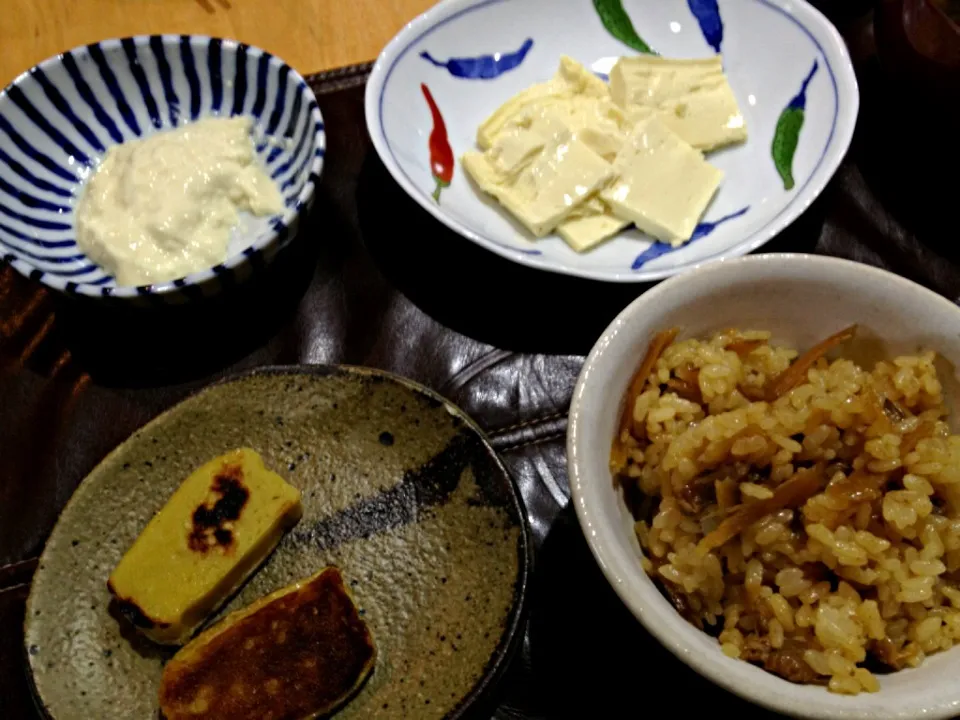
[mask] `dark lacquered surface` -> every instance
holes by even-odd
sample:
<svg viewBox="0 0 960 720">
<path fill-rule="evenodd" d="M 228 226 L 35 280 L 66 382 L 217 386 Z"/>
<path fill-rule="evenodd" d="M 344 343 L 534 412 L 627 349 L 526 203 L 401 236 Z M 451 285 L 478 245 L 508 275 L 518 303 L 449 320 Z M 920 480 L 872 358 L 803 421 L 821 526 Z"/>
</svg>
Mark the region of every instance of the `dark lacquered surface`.
<svg viewBox="0 0 960 720">
<path fill-rule="evenodd" d="M 19 625 L 34 557 L 74 487 L 102 456 L 144 422 L 192 390 L 225 373 L 271 363 L 349 363 L 384 368 L 422 382 L 453 400 L 483 425 L 522 489 L 538 551 L 525 644 L 501 686 L 497 718 L 608 717 L 621 710 L 642 711 L 643 698 L 654 689 L 681 692 L 690 716 L 726 710 L 747 718 L 767 715 L 707 683 L 662 649 L 619 603 L 595 565 L 569 507 L 564 454 L 565 413 L 582 359 L 604 327 L 644 287 L 608 286 L 518 268 L 447 232 L 401 193 L 371 150 L 364 128 L 361 88 L 355 75 L 346 72 L 313 78 L 327 123 L 330 147 L 316 210 L 294 252 L 261 289 L 231 298 L 229 305 L 176 316 L 117 318 L 62 305 L 9 270 L 0 270 L 0 629 L 0 717 L 28 717 L 29 697 L 22 671 Z M 943 148 L 956 140 L 933 131 L 924 118 L 896 112 L 890 76 L 873 54 L 873 20 L 867 2 L 824 2 L 816 3 L 842 26 L 856 61 L 863 99 L 861 115 L 851 154 L 819 201 L 766 250 L 815 251 L 887 267 L 956 301 L 960 294 L 954 194 L 918 180 L 917 157 L 945 157 Z"/>
</svg>

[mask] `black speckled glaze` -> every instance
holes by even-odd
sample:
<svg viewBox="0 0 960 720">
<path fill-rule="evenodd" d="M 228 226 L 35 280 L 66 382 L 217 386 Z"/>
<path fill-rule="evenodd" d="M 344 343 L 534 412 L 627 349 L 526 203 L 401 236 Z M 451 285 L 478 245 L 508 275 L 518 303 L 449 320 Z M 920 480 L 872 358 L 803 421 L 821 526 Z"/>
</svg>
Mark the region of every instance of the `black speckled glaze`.
<svg viewBox="0 0 960 720">
<path fill-rule="evenodd" d="M 472 714 L 486 699 L 517 644 L 531 559 L 528 535 L 518 489 L 477 427 L 463 413 L 429 391 L 406 380 L 370 370 L 346 367 L 267 368 L 210 386 L 152 421 L 109 455 L 80 486 L 63 513 L 45 548 L 28 603 L 25 650 L 33 675 L 39 707 L 56 720 L 157 718 L 156 694 L 162 665 L 172 653 L 151 644 L 110 611 L 105 579 L 140 531 L 189 472 L 213 457 L 240 446 L 256 448 L 269 466 L 302 490 L 304 516 L 260 570 L 217 614 L 237 609 L 330 563 L 340 567 L 380 649 L 375 673 L 356 698 L 338 713 L 338 718 L 457 718 Z"/>
</svg>

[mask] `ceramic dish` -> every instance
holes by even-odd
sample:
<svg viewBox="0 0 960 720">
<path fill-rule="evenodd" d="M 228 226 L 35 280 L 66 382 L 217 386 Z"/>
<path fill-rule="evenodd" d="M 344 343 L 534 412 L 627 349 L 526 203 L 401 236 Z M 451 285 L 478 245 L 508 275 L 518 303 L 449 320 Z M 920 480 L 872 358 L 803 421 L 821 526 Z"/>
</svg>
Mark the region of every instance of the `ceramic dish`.
<svg viewBox="0 0 960 720">
<path fill-rule="evenodd" d="M 615 319 L 594 347 L 582 371 L 573 397 L 568 435 L 568 467 L 574 506 L 590 547 L 613 588 L 650 633 L 687 664 L 716 683 L 748 699 L 784 714 L 810 718 L 877 719 L 947 718 L 955 716 L 960 705 L 960 691 L 954 679 L 960 666 L 960 652 L 956 648 L 928 657 L 920 667 L 880 676 L 880 692 L 846 696 L 834 694 L 819 686 L 793 684 L 748 663 L 723 655 L 716 640 L 686 621 L 660 593 L 641 567 L 633 520 L 609 471 L 610 450 L 627 386 L 655 331 L 676 326 L 682 329 L 681 338 L 698 337 L 729 327 L 765 329 L 773 332 L 772 342 L 805 349 L 842 327 L 858 322 L 860 331 L 842 353 L 866 361 L 917 351 L 918 347 L 935 349 L 951 368 L 939 372 L 951 410 L 955 413 L 958 388 L 955 368 L 960 362 L 960 309 L 942 297 L 911 282 L 884 271 L 845 260 L 803 255 L 760 255 L 707 265 L 681 278 L 670 279 L 637 299 Z"/>
<path fill-rule="evenodd" d="M 858 87 L 847 49 L 835 28 L 804 0 L 721 0 L 717 3 L 676 0 L 624 0 L 622 6 L 637 33 L 660 54 L 669 57 L 708 57 L 718 48 L 750 133 L 747 143 L 708 156 L 727 176 L 690 244 L 667 254 L 634 229 L 580 256 L 555 235 L 534 242 L 492 201 L 484 199 L 456 161 L 452 169 L 452 182 L 436 198 L 428 140 L 434 122 L 420 83 L 429 87 L 455 158 L 474 148 L 478 125 L 519 90 L 552 77 L 563 53 L 601 74 L 608 72 L 617 57 L 635 53 L 606 30 L 596 6 L 613 13 L 621 0 L 573 0 L 563 3 L 562 13 L 552 0 L 445 0 L 406 26 L 383 50 L 367 84 L 365 118 L 376 149 L 391 174 L 409 195 L 450 229 L 500 255 L 530 267 L 607 281 L 638 282 L 668 277 L 710 259 L 743 255 L 761 246 L 794 221 L 821 192 L 849 148 L 859 107 Z M 788 191 L 777 172 L 772 147 L 779 118 L 788 107 L 806 109 L 793 163 L 795 186 Z"/>
<path fill-rule="evenodd" d="M 123 630 L 109 613 L 106 577 L 146 523 L 194 468 L 229 449 L 246 445 L 260 452 L 267 464 L 301 490 L 304 516 L 263 566 L 224 609 L 227 613 L 332 563 L 340 567 L 378 646 L 377 666 L 366 686 L 336 717 L 425 718 L 459 717 L 483 697 L 504 667 L 518 637 L 530 559 L 528 533 L 517 488 L 478 428 L 459 410 L 422 387 L 395 377 L 365 369 L 312 367 L 304 369 L 267 369 L 218 384 L 184 401 L 139 430 L 92 471 L 69 502 L 44 549 L 28 602 L 24 641 L 39 704 L 56 720 L 152 719 L 157 717 L 157 689 L 163 662 L 171 653 Z"/>
<path fill-rule="evenodd" d="M 0 256 L 24 274 L 56 290 L 79 295 L 181 302 L 193 296 L 215 294 L 223 285 L 245 279 L 268 261 L 294 237 L 301 215 L 310 207 L 323 164 L 325 137 L 323 121 L 313 93 L 299 74 L 273 55 L 248 45 L 209 37 L 163 35 L 108 40 L 67 51 L 25 72 L 0 94 L 0 127 L 5 139 L 0 155 Z M 286 207 L 282 215 L 244 220 L 232 236 L 226 262 L 174 281 L 141 287 L 118 287 L 113 278 L 80 251 L 74 237 L 74 206 L 85 179 L 96 169 L 108 147 L 206 117 L 251 115 L 258 155 L 280 188 Z M 285 143 L 266 142 L 268 137 Z"/>
</svg>

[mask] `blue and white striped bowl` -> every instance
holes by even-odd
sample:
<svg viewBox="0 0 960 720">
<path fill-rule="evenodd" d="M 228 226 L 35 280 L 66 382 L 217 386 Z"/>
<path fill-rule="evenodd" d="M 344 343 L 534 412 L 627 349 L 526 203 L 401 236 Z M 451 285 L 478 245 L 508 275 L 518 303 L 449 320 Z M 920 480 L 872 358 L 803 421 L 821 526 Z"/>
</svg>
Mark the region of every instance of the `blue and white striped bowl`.
<svg viewBox="0 0 960 720">
<path fill-rule="evenodd" d="M 162 35 L 113 39 L 77 48 L 47 60 L 19 77 L 0 94 L 0 256 L 23 274 L 57 290 L 86 296 L 151 299 L 174 303 L 216 293 L 223 287 L 245 280 L 270 261 L 294 236 L 301 216 L 311 206 L 325 155 L 324 123 L 314 95 L 301 76 L 281 60 L 260 49 L 232 41 L 206 37 Z M 118 286 L 112 276 L 84 255 L 75 242 L 74 209 L 82 184 L 97 167 L 109 147 L 210 116 L 252 116 L 257 153 L 281 191 L 287 205 L 282 215 L 247 219 L 232 235 L 226 262 L 171 282 L 138 287 Z"/>
</svg>

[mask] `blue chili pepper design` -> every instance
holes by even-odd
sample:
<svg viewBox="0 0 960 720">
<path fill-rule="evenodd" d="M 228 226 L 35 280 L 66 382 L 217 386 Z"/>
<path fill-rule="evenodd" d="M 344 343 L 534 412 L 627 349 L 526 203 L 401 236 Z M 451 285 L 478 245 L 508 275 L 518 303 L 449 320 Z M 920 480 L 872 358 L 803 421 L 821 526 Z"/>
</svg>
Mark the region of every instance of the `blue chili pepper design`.
<svg viewBox="0 0 960 720">
<path fill-rule="evenodd" d="M 795 185 L 795 180 L 793 176 L 793 162 L 804 120 L 808 86 L 818 70 L 819 65 L 816 59 L 813 66 L 804 80 L 800 90 L 793 98 L 781 114 L 777 124 L 771 150 L 772 155 L 775 166 L 783 182 L 784 190 L 791 190 Z"/>
<path fill-rule="evenodd" d="M 681 247 L 685 247 L 695 241 L 711 234 L 722 224 L 745 215 L 751 209 L 747 206 L 738 211 L 729 214 L 715 221 L 704 221 L 697 225 L 689 241 Z M 657 241 L 637 257 L 631 266 L 631 270 L 638 270 L 647 263 L 655 259 L 680 248 L 676 248 L 667 243 Z"/>
<path fill-rule="evenodd" d="M 517 51 L 509 53 L 499 53 L 471 58 L 451 58 L 444 62 L 436 59 L 426 51 L 420 52 L 420 57 L 426 60 L 435 66 L 445 68 L 455 77 L 466 79 L 480 79 L 487 80 L 497 78 L 502 74 L 516 68 L 521 64 L 535 42 L 529 37 Z"/>
<path fill-rule="evenodd" d="M 647 250 L 638 255 L 631 266 L 631 270 L 637 270 L 641 268 L 647 263 L 663 255 L 670 253 L 675 249 L 670 244 L 657 241 L 652 244 Z"/>
<path fill-rule="evenodd" d="M 796 96 L 791 101 L 788 106 L 789 109 L 794 109 L 805 110 L 807 100 L 806 95 L 809 84 L 818 70 L 819 66 L 818 60 L 815 60 L 813 66 L 803 82 L 800 90 Z"/>
<path fill-rule="evenodd" d="M 687 0 L 689 8 L 698 21 L 705 39 L 715 52 L 720 53 L 723 39 L 724 29 L 718 5 L 717 0 Z"/>
</svg>

